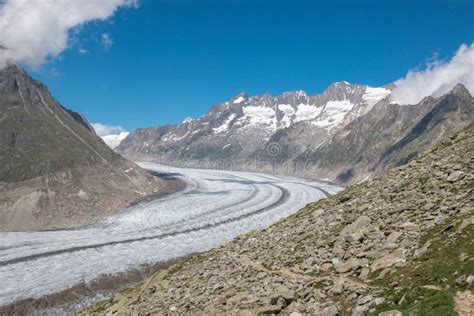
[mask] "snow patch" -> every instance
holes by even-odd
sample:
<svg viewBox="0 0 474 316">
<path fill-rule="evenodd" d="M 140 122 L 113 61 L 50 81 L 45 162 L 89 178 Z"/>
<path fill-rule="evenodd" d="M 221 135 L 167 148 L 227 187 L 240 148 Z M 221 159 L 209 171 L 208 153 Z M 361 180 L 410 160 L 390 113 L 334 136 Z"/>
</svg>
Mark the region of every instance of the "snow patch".
<svg viewBox="0 0 474 316">
<path fill-rule="evenodd" d="M 321 107 L 317 107 L 313 105 L 300 104 L 297 108 L 296 115 L 295 119 L 294 120 L 295 124 L 297 122 L 311 120 L 315 119 L 321 112 L 322 108 Z"/>
<path fill-rule="evenodd" d="M 244 100 L 245 102 L 245 98 L 242 96 L 240 96 L 232 102 L 235 104 L 238 104 L 243 102 Z"/>
<path fill-rule="evenodd" d="M 213 128 L 214 133 L 221 133 L 226 131 L 229 129 L 229 125 L 236 116 L 236 114 L 231 114 L 224 122 L 222 125 L 216 128 Z"/>
<path fill-rule="evenodd" d="M 239 123 L 243 125 L 247 124 L 251 126 L 263 126 L 267 127 L 271 129 L 276 129 L 276 125 L 277 123 L 276 118 L 276 114 L 274 109 L 268 107 L 254 106 L 248 106 L 244 107 L 243 106 L 243 110 L 244 116 L 239 119 Z"/>
<path fill-rule="evenodd" d="M 378 87 L 374 88 L 375 87 L 369 87 L 369 85 L 366 89 L 365 93 L 362 97 L 366 104 L 367 104 L 367 108 L 365 110 L 363 114 L 365 114 L 370 111 L 373 107 L 373 106 L 386 97 L 391 94 L 391 91 L 387 89 Z"/>
<path fill-rule="evenodd" d="M 190 117 L 186 117 L 185 120 L 182 121 L 182 124 L 190 123 L 190 122 L 194 121 L 194 119 Z"/>
<path fill-rule="evenodd" d="M 182 136 L 181 137 L 175 134 L 167 133 L 161 140 L 166 142 L 167 141 L 178 141 L 183 139 L 189 135 L 191 133 L 188 131 Z"/>
<path fill-rule="evenodd" d="M 281 104 L 277 106 L 279 110 L 283 113 L 283 116 L 280 122 L 280 125 L 283 127 L 289 127 L 291 124 L 292 119 L 295 113 L 295 111 L 291 105 L 287 104 Z"/>
<path fill-rule="evenodd" d="M 328 131 L 337 126 L 342 122 L 349 111 L 351 111 L 354 106 L 349 100 L 345 100 L 341 101 L 327 101 L 325 108 L 318 119 L 312 123 L 316 126 L 326 128 Z"/>
</svg>

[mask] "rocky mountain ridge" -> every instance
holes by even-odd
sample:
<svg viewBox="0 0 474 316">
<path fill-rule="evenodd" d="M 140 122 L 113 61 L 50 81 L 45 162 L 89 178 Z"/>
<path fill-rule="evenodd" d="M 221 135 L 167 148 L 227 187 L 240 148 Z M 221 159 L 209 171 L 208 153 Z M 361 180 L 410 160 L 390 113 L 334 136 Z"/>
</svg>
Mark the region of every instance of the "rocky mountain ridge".
<svg viewBox="0 0 474 316">
<path fill-rule="evenodd" d="M 57 102 L 43 84 L 33 79 L 19 66 L 12 64 L 0 71 L 0 230 L 11 230 L 57 228 L 84 224 L 122 209 L 145 196 L 159 191 L 164 184 L 134 164 L 124 159 L 118 154 L 113 152 L 95 133 L 88 121 L 80 114 L 67 109 Z"/>
<path fill-rule="evenodd" d="M 356 182 L 369 177 L 379 175 L 388 168 L 402 164 L 444 137 L 451 135 L 468 124 L 474 117 L 474 100 L 465 88 L 460 87 L 449 93 L 452 97 L 426 98 L 420 104 L 407 106 L 394 103 L 389 96 L 394 86 L 377 87 L 339 82 L 334 84 L 321 94 L 309 96 L 303 91 L 288 92 L 276 97 L 268 94 L 250 97 L 244 92 L 226 102 L 213 106 L 207 114 L 195 120 L 189 118 L 180 124 L 135 130 L 116 147 L 118 152 L 133 159 L 159 161 L 163 163 L 188 167 L 221 168 L 286 174 L 325 179 L 341 183 Z M 422 133 L 411 132 L 423 121 L 431 121 L 429 128 Z M 437 114 L 432 113 L 437 106 Z M 436 120 L 429 118 L 436 116 Z"/>
<path fill-rule="evenodd" d="M 349 187 L 335 196 L 310 204 L 295 214 L 262 231 L 251 232 L 213 250 L 190 258 L 161 271 L 140 286 L 120 292 L 107 301 L 97 304 L 82 314 L 105 314 L 216 315 L 262 315 L 277 314 L 297 316 L 304 315 L 369 315 L 392 316 L 411 315 L 472 315 L 474 308 L 474 247 L 472 242 L 474 235 L 474 122 L 467 129 L 431 148 L 406 165 L 389 171 L 385 176 Z"/>
<path fill-rule="evenodd" d="M 246 93 L 242 93 L 226 102 L 213 106 L 207 114 L 196 120 L 188 119 L 177 125 L 170 125 L 149 129 L 139 129 L 120 144 L 119 151 L 125 153 L 135 150 L 139 152 L 136 146 L 140 146 L 144 153 L 153 153 L 153 148 L 158 147 L 166 153 L 170 150 L 177 150 L 176 155 L 196 159 L 210 157 L 215 153 L 217 158 L 226 157 L 244 158 L 259 149 L 276 132 L 297 124 L 302 124 L 329 133 L 346 124 L 352 117 L 356 117 L 369 110 L 373 104 L 391 92 L 383 88 L 373 88 L 361 85 L 350 85 L 347 81 L 334 84 L 323 93 L 315 96 L 309 96 L 303 91 L 286 92 L 279 96 L 273 96 L 266 94 L 250 97 Z M 199 150 L 205 151 L 206 140 L 216 142 L 215 150 L 207 156 L 202 154 Z M 223 153 L 215 151 L 227 145 Z M 144 137 L 146 142 L 138 143 Z M 183 147 L 178 149 L 172 146 Z"/>
</svg>

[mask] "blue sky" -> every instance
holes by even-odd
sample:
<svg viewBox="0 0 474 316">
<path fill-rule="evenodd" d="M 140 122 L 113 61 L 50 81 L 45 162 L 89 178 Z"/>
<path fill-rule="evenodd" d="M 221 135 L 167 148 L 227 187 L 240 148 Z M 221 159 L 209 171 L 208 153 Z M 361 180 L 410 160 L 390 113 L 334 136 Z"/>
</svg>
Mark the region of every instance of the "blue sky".
<svg viewBox="0 0 474 316">
<path fill-rule="evenodd" d="M 279 94 L 285 91 L 301 89 L 311 94 L 322 92 L 331 82 L 343 80 L 377 86 L 389 83 L 405 75 L 408 70 L 423 67 L 424 63 L 436 54 L 442 59 L 451 56 L 462 43 L 471 44 L 474 40 L 474 1 L 248 1 L 219 1 L 141 0 L 139 8 L 121 8 L 112 18 L 102 22 L 93 22 L 71 32 L 72 39 L 70 47 L 57 58 L 30 72 L 49 86 L 54 96 L 65 106 L 84 114 L 90 121 L 122 126 L 128 130 L 182 121 L 187 116 L 198 117 L 207 112 L 211 105 L 229 99 L 243 90 L 252 95 L 264 93 Z M 104 33 L 111 42 L 104 46 Z"/>
</svg>

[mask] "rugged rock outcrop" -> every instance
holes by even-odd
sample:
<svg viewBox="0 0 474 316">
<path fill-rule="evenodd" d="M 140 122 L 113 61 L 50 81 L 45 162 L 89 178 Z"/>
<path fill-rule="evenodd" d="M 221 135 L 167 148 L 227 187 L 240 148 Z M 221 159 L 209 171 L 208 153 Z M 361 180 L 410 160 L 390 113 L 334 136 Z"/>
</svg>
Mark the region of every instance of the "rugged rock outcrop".
<svg viewBox="0 0 474 316">
<path fill-rule="evenodd" d="M 134 202 L 161 189 L 164 183 L 115 153 L 97 136 L 88 122 L 83 116 L 61 106 L 51 95 L 44 85 L 28 76 L 26 72 L 17 65 L 10 65 L 0 71 L 0 230 L 11 230 L 57 228 L 84 224 L 122 209 Z"/>
<path fill-rule="evenodd" d="M 388 169 L 405 164 L 429 147 L 454 134 L 468 125 L 474 118 L 474 99 L 463 85 L 459 84 L 449 93 L 438 98 L 427 97 L 416 105 L 405 105 L 391 104 L 386 100 L 381 101 L 366 115 L 356 119 L 341 129 L 329 140 L 315 151 L 311 150 L 300 155 L 297 159 L 302 162 L 309 159 L 313 161 L 315 165 L 308 169 L 321 178 L 330 178 L 339 182 L 352 182 L 384 174 Z"/>
<path fill-rule="evenodd" d="M 456 136 L 447 139 L 404 166 L 392 170 L 382 177 L 351 186 L 335 196 L 309 205 L 294 215 L 262 231 L 256 231 L 242 236 L 216 249 L 181 262 L 161 271 L 143 284 L 132 289 L 123 291 L 109 300 L 96 305 L 84 313 L 118 313 L 174 315 L 261 315 L 266 314 L 301 315 L 400 315 L 411 312 L 427 315 L 448 315 L 456 310 L 463 316 L 472 312 L 472 297 L 474 274 L 474 248 L 472 242 L 474 235 L 474 123 Z"/>
<path fill-rule="evenodd" d="M 393 103 L 390 96 L 393 86 L 375 87 L 340 82 L 332 85 L 322 94 L 309 96 L 302 91 L 289 92 L 279 96 L 272 96 L 268 94 L 250 97 L 243 93 L 226 102 L 213 106 L 207 114 L 195 120 L 187 119 L 181 124 L 136 130 L 120 143 L 116 150 L 128 157 L 162 162 L 167 164 L 211 168 L 222 168 L 277 173 L 327 179 L 341 183 L 352 183 L 382 174 L 389 168 L 403 164 L 445 137 L 452 135 L 469 124 L 474 117 L 474 99 L 463 86 L 459 85 L 446 95 L 439 98 L 426 98 L 417 105 L 401 105 Z"/>
</svg>

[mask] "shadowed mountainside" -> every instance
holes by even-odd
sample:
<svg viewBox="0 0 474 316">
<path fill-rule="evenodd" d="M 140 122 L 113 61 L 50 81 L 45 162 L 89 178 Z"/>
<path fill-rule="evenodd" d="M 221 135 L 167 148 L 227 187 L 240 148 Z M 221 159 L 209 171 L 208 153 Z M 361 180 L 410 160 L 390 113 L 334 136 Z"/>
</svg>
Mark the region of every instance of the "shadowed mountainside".
<svg viewBox="0 0 474 316">
<path fill-rule="evenodd" d="M 115 153 L 96 135 L 91 126 L 83 116 L 61 106 L 51 95 L 44 85 L 28 76 L 26 72 L 17 65 L 10 65 L 0 71 L 0 230 L 38 229 L 68 227 L 87 223 L 122 209 L 150 194 L 156 193 L 163 187 L 164 183 Z"/>
</svg>

